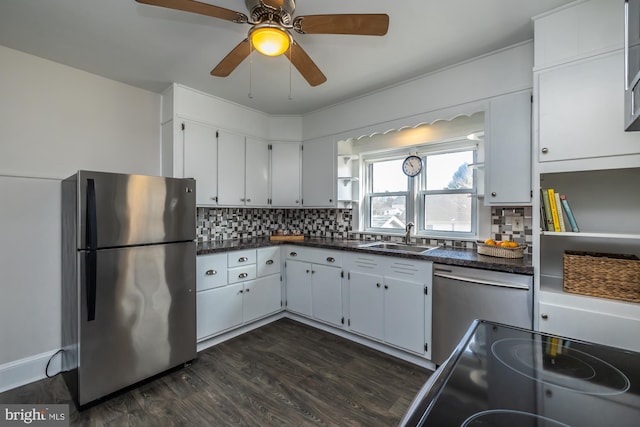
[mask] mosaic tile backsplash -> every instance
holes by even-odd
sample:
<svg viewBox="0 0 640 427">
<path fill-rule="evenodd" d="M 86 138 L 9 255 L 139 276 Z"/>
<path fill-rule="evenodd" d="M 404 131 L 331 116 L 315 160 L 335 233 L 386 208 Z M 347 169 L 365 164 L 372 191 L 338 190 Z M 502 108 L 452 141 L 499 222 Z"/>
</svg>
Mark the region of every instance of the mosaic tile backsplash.
<svg viewBox="0 0 640 427">
<path fill-rule="evenodd" d="M 244 239 L 268 236 L 278 230 L 285 230 L 289 231 L 298 230 L 306 236 L 336 238 L 346 238 L 351 229 L 352 219 L 351 209 L 292 209 L 244 208 L 197 208 L 197 233 L 198 241 L 205 241 L 235 239 Z"/>
<path fill-rule="evenodd" d="M 197 235 L 199 241 L 242 239 L 268 236 L 278 230 L 300 230 L 305 236 L 317 237 L 383 240 L 397 240 L 402 238 L 396 235 L 390 236 L 352 231 L 352 211 L 348 209 L 292 209 L 244 208 L 197 208 Z M 532 207 L 507 208 L 494 206 L 491 211 L 491 238 L 498 240 L 512 240 L 529 246 L 529 253 L 532 242 Z M 428 239 L 418 238 L 415 243 L 465 248 L 475 248 L 475 242 L 446 239 Z"/>
</svg>

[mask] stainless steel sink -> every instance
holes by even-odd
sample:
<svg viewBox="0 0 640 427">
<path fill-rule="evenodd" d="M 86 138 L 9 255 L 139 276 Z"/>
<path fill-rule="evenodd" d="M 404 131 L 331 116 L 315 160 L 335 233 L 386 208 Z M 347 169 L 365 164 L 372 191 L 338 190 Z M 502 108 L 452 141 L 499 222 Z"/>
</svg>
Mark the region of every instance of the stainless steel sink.
<svg viewBox="0 0 640 427">
<path fill-rule="evenodd" d="M 372 243 L 367 243 L 358 246 L 364 248 L 382 249 L 399 251 L 406 252 L 422 253 L 439 248 L 436 246 L 423 246 L 398 243 L 384 242 L 376 242 Z"/>
</svg>

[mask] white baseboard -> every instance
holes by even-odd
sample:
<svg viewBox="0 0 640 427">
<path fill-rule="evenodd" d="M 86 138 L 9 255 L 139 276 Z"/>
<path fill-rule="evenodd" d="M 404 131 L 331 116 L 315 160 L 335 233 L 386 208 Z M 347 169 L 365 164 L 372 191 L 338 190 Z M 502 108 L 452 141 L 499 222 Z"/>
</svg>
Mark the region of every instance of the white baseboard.
<svg viewBox="0 0 640 427">
<path fill-rule="evenodd" d="M 2 392 L 36 381 L 46 378 L 45 371 L 46 365 L 49 360 L 57 350 L 53 350 L 0 365 L 0 392 Z M 49 367 L 49 375 L 57 374 L 61 368 L 61 358 L 59 354 L 52 361 Z"/>
</svg>

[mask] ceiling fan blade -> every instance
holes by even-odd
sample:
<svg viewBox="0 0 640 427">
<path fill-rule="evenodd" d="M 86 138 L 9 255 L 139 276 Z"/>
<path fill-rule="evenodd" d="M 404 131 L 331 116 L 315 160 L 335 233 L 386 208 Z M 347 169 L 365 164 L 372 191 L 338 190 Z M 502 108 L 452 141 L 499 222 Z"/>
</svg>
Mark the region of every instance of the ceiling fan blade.
<svg viewBox="0 0 640 427">
<path fill-rule="evenodd" d="M 235 22 L 240 23 L 244 23 L 248 22 L 248 18 L 245 14 L 228 9 L 192 0 L 136 0 L 137 2 L 150 5 L 159 6 L 172 9 L 195 13 Z"/>
<path fill-rule="evenodd" d="M 231 72 L 235 70 L 240 63 L 251 53 L 251 47 L 248 39 L 244 39 L 228 54 L 222 60 L 211 72 L 211 75 L 219 77 L 227 77 Z"/>
<path fill-rule="evenodd" d="M 317 86 L 327 81 L 327 78 L 299 44 L 294 41 L 291 46 L 291 49 L 286 51 L 285 54 L 300 73 L 311 86 Z"/>
<path fill-rule="evenodd" d="M 294 19 L 294 29 L 300 33 L 305 34 L 334 34 L 357 35 L 373 35 L 382 36 L 386 34 L 389 26 L 389 16 L 385 14 L 335 14 L 333 15 L 318 15 L 300 16 Z"/>
</svg>

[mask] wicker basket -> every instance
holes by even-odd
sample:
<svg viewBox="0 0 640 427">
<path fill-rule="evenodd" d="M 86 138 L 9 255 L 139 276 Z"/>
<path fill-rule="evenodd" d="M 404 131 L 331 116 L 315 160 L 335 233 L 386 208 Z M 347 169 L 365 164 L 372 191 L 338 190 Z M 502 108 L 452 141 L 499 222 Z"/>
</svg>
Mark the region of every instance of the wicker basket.
<svg viewBox="0 0 640 427">
<path fill-rule="evenodd" d="M 563 258 L 563 288 L 567 292 L 597 297 L 640 303 L 640 261 L 636 255 L 627 255 L 587 252 L 565 251 Z"/>
<path fill-rule="evenodd" d="M 493 245 L 488 245 L 483 243 L 477 242 L 477 253 L 482 255 L 486 255 L 495 257 L 506 258 L 523 258 L 524 254 L 524 250 L 528 247 L 526 245 L 522 245 L 514 248 L 510 248 Z"/>
</svg>

